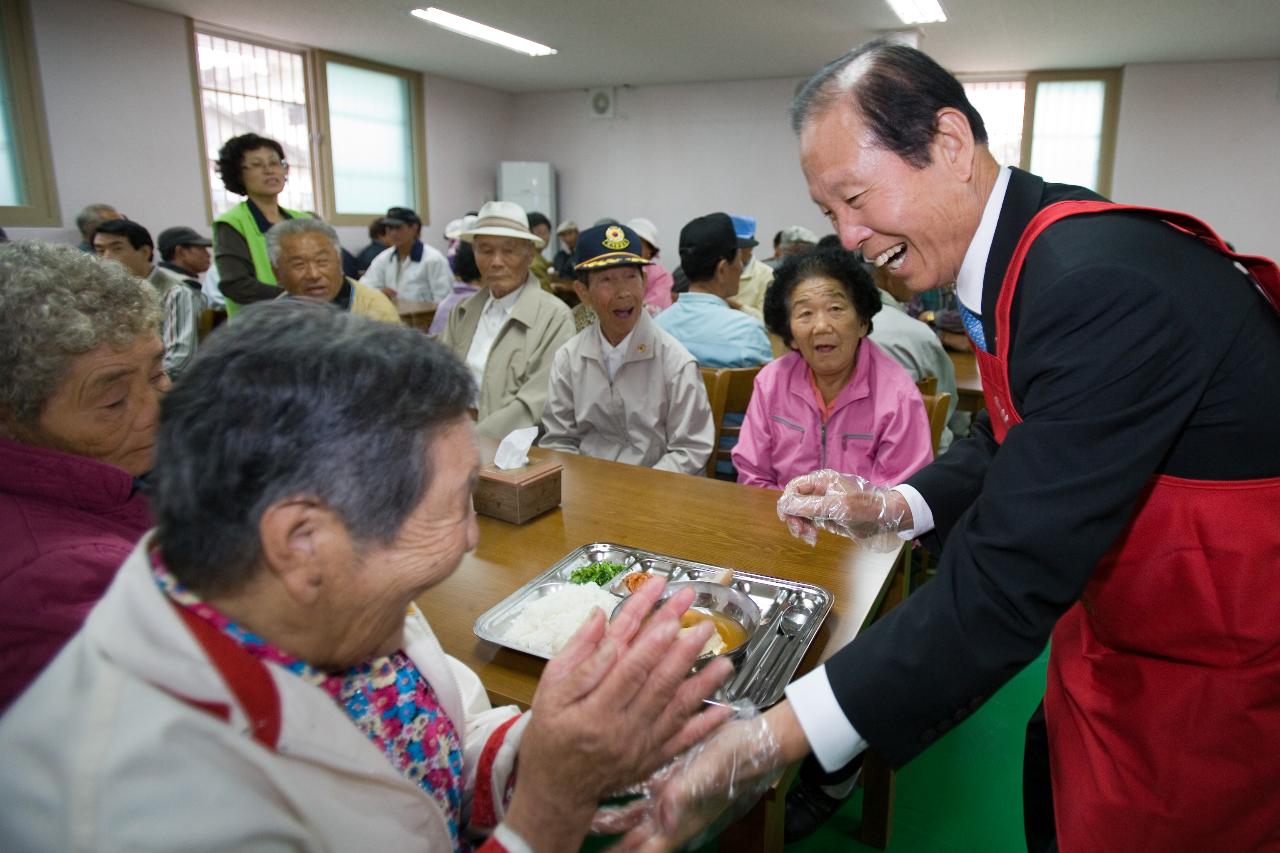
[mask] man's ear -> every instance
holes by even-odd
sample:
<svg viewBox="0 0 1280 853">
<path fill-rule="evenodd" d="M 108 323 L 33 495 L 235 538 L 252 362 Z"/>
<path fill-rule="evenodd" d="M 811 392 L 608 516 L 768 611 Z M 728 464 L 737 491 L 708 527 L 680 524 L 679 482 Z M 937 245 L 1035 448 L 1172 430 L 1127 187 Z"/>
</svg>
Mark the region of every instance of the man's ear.
<svg viewBox="0 0 1280 853">
<path fill-rule="evenodd" d="M 714 278 L 718 281 L 727 281 L 728 277 L 726 271 L 732 261 L 721 258 L 717 263 Z"/>
<path fill-rule="evenodd" d="M 937 112 L 935 134 L 930 144 L 931 157 L 963 182 L 972 178 L 976 143 L 968 119 L 964 114 L 952 107 L 944 107 Z"/>
<path fill-rule="evenodd" d="M 583 284 L 581 281 L 575 280 L 573 283 L 574 290 L 580 302 L 587 304 L 588 286 Z"/>
<path fill-rule="evenodd" d="M 319 598 L 328 584 L 332 583 L 334 570 L 345 554 L 351 554 L 351 541 L 345 525 L 337 513 L 310 497 L 294 496 L 272 503 L 263 513 L 259 522 L 259 532 L 263 562 L 285 589 L 301 605 L 311 605 Z"/>
</svg>

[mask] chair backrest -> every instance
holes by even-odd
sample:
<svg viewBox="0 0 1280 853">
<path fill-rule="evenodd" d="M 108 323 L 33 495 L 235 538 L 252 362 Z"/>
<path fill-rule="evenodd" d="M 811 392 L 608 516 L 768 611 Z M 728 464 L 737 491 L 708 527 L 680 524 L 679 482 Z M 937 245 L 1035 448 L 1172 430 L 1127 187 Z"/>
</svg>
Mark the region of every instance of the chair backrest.
<svg viewBox="0 0 1280 853">
<path fill-rule="evenodd" d="M 929 375 L 917 380 L 916 384 L 922 396 L 927 395 L 933 395 L 937 393 L 938 387 L 938 380 L 936 376 Z"/>
<path fill-rule="evenodd" d="M 780 336 L 772 332 L 767 332 L 774 358 L 779 358 L 790 352 L 790 348 L 785 344 Z"/>
<path fill-rule="evenodd" d="M 933 452 L 936 458 L 938 453 L 943 429 L 946 423 L 951 396 L 948 392 L 940 394 L 926 394 L 922 395 L 930 429 Z"/>
<path fill-rule="evenodd" d="M 197 337 L 198 341 L 203 341 L 211 331 L 227 319 L 227 313 L 224 309 L 206 308 L 201 310 L 198 318 L 197 329 Z"/>
<path fill-rule="evenodd" d="M 708 468 L 708 476 L 714 477 L 716 464 L 721 461 L 731 461 L 732 448 L 737 442 L 741 429 L 742 417 L 750 403 L 756 377 L 762 367 L 758 366 L 746 368 L 726 368 L 719 371 L 723 376 L 725 400 L 722 412 L 716 422 L 717 426 L 716 443 Z M 732 442 L 726 447 L 721 447 L 723 438 L 731 438 Z"/>
<path fill-rule="evenodd" d="M 715 442 L 714 447 L 718 448 L 721 436 L 721 430 L 724 418 L 728 387 L 728 381 L 727 370 L 708 367 L 699 367 L 704 382 L 710 403 L 715 431 Z M 713 449 L 706 468 L 706 476 L 714 477 L 716 455 Z"/>
</svg>

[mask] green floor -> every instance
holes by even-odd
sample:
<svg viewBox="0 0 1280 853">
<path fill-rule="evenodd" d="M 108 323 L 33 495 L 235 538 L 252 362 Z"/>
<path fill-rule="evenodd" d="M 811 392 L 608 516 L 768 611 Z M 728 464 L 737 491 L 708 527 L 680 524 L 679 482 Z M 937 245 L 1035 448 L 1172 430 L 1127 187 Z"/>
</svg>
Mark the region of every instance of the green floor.
<svg viewBox="0 0 1280 853">
<path fill-rule="evenodd" d="M 890 844 L 885 853 L 976 851 L 999 853 L 1026 850 L 1022 821 L 1021 784 L 1024 725 L 1043 695 L 1047 651 L 995 695 L 968 721 L 952 731 L 898 773 Z M 876 849 L 857 842 L 861 804 L 860 792 L 820 831 L 802 842 L 787 846 L 788 853 L 817 853 L 821 851 L 872 851 Z"/>
</svg>

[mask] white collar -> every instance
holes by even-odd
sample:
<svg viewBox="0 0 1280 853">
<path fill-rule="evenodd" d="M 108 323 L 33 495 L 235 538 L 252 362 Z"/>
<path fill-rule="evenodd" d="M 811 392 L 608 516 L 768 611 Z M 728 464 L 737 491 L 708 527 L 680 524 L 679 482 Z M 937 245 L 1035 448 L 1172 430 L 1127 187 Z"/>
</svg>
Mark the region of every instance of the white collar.
<svg viewBox="0 0 1280 853">
<path fill-rule="evenodd" d="M 602 350 L 602 354 L 606 359 L 626 353 L 630 342 L 636 331 L 637 324 L 632 329 L 619 343 L 616 347 L 609 343 L 598 323 L 596 328 Z M 643 306 L 637 306 L 643 312 Z"/>
<path fill-rule="evenodd" d="M 506 295 L 500 298 L 496 298 L 490 293 L 484 308 L 484 312 L 498 311 L 502 316 L 508 315 L 526 285 L 523 284 L 518 287 Z"/>
<path fill-rule="evenodd" d="M 1001 168 L 985 205 L 980 223 L 968 248 L 956 280 L 956 293 L 959 300 L 964 306 L 975 313 L 981 313 L 983 285 L 987 263 L 1000 213 L 1006 193 L 1012 169 L 1006 166 Z"/>
</svg>

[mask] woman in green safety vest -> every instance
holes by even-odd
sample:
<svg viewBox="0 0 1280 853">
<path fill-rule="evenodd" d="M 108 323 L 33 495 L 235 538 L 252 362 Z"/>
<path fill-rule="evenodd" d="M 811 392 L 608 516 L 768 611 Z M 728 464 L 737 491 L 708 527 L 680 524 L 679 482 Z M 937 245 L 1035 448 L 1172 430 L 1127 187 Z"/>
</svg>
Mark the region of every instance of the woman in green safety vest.
<svg viewBox="0 0 1280 853">
<path fill-rule="evenodd" d="M 227 315 L 232 317 L 243 304 L 275 298 L 281 294 L 269 261 L 264 234 L 274 223 L 311 214 L 286 209 L 278 204 L 278 197 L 287 182 L 289 168 L 282 146 L 275 140 L 252 133 L 248 133 L 229 139 L 219 151 L 217 168 L 226 189 L 231 193 L 246 196 L 245 200 L 217 218 L 214 224 L 214 252 L 220 278 L 219 286 L 226 299 Z"/>
</svg>

